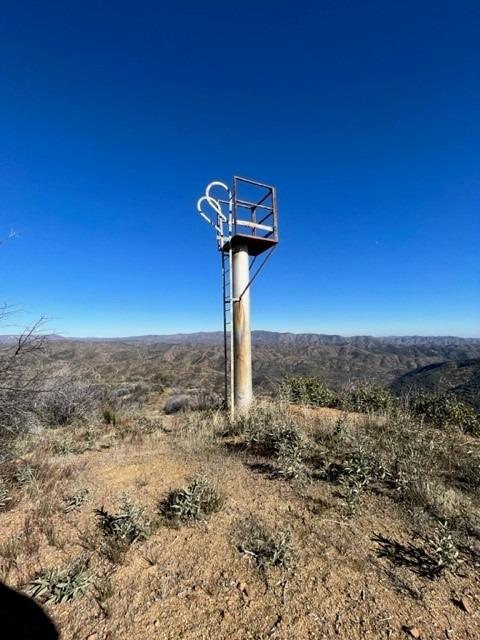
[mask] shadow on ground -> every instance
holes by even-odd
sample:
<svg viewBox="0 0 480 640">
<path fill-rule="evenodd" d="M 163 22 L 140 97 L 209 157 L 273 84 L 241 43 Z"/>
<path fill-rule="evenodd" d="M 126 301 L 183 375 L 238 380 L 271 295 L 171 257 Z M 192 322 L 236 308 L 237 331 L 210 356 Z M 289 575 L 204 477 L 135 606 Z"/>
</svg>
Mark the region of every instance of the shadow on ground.
<svg viewBox="0 0 480 640">
<path fill-rule="evenodd" d="M 417 574 L 430 579 L 437 578 L 441 573 L 441 568 L 435 560 L 422 548 L 411 544 L 405 545 L 395 540 L 386 537 L 379 534 L 375 534 L 372 539 L 378 545 L 377 554 L 380 557 L 388 558 L 394 565 L 407 567 Z"/>
<path fill-rule="evenodd" d="M 3 640 L 58 640 L 59 636 L 58 632 L 53 622 L 40 606 L 28 597 L 8 587 L 4 584 L 0 582 L 0 635 Z"/>
</svg>

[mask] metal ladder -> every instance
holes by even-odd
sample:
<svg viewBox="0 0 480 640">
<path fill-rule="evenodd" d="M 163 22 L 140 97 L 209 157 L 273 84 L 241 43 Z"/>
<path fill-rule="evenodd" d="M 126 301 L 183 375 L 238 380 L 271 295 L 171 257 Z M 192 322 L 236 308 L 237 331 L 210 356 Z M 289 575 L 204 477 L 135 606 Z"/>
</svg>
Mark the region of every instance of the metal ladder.
<svg viewBox="0 0 480 640">
<path fill-rule="evenodd" d="M 230 409 L 230 414 L 233 419 L 234 407 L 234 372 L 233 349 L 233 293 L 232 270 L 232 251 L 230 243 L 228 251 L 221 251 L 222 284 L 223 302 L 224 351 L 224 385 L 225 403 Z M 225 237 L 221 240 L 225 241 Z"/>
</svg>

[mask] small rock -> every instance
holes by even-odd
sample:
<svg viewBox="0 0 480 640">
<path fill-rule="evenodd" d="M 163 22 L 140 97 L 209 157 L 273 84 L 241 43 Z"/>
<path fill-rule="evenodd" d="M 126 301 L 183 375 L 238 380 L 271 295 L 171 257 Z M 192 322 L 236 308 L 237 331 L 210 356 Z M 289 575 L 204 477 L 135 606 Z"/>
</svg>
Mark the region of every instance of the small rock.
<svg viewBox="0 0 480 640">
<path fill-rule="evenodd" d="M 453 629 L 446 629 L 445 632 L 446 637 L 450 640 L 450 639 L 454 638 L 454 633 Z"/>
<path fill-rule="evenodd" d="M 403 628 L 404 632 L 408 634 L 411 637 L 416 639 L 420 639 L 421 637 L 421 632 L 418 627 L 414 627 L 404 626 Z"/>
<path fill-rule="evenodd" d="M 239 582 L 237 586 L 238 586 L 238 588 L 242 593 L 243 594 L 248 597 L 248 591 L 247 584 L 243 582 Z"/>
<path fill-rule="evenodd" d="M 458 607 L 467 613 L 471 614 L 471 607 L 469 602 L 465 597 L 461 597 L 459 598 L 455 598 L 453 599 L 453 603 Z"/>
</svg>

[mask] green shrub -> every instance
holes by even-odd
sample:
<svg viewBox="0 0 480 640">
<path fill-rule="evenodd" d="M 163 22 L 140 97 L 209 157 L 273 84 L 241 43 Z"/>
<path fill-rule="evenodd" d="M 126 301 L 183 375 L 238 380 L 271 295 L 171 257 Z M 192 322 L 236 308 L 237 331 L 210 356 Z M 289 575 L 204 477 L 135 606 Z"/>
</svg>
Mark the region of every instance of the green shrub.
<svg viewBox="0 0 480 640">
<path fill-rule="evenodd" d="M 388 389 L 378 386 L 359 386 L 346 392 L 342 400 L 342 405 L 345 410 L 362 413 L 387 411 L 393 407 L 395 403 L 395 398 Z"/>
<path fill-rule="evenodd" d="M 105 510 L 103 506 L 99 509 L 95 510 L 98 520 L 98 524 L 105 536 L 110 537 L 123 545 L 127 546 L 138 540 L 143 540 L 148 537 L 149 529 L 149 523 L 146 519 L 144 509 L 135 504 L 127 494 L 123 494 L 120 505 L 120 511 L 116 514 L 111 514 Z"/>
<path fill-rule="evenodd" d="M 303 455 L 305 448 L 305 439 L 301 431 L 295 424 L 288 424 L 282 425 L 274 425 L 267 428 L 262 428 L 250 431 L 247 435 L 247 443 L 250 449 L 258 454 L 275 458 L 278 465 L 278 470 L 279 474 L 289 478 L 296 477 L 301 474 Z"/>
<path fill-rule="evenodd" d="M 109 425 L 115 426 L 116 424 L 116 416 L 115 412 L 111 409 L 109 408 L 105 408 L 102 413 L 103 420 L 104 424 Z"/>
<path fill-rule="evenodd" d="M 457 547 L 447 527 L 447 523 L 446 522 L 439 525 L 434 532 L 431 544 L 433 557 L 434 557 L 439 575 L 447 570 L 453 571 L 460 562 L 459 557 L 460 555 Z"/>
<path fill-rule="evenodd" d="M 338 397 L 336 393 L 324 385 L 318 378 L 301 376 L 287 378 L 282 385 L 282 392 L 288 401 L 296 404 L 300 404 L 317 407 L 336 407 L 338 404 Z"/>
<path fill-rule="evenodd" d="M 17 469 L 15 476 L 15 481 L 18 485 L 22 486 L 33 480 L 35 476 L 33 468 L 27 462 Z"/>
<path fill-rule="evenodd" d="M 91 575 L 83 562 L 80 562 L 63 569 L 53 568 L 40 573 L 33 581 L 30 586 L 29 592 L 32 596 L 40 599 L 44 602 L 56 604 L 70 601 L 86 593 L 92 581 Z"/>
<path fill-rule="evenodd" d="M 268 566 L 287 568 L 290 564 L 292 559 L 292 551 L 290 541 L 290 533 L 281 531 L 277 532 L 271 530 L 258 518 L 250 517 L 239 524 L 237 536 L 239 540 L 237 547 L 240 552 L 253 559 L 260 568 L 264 569 Z"/>
<path fill-rule="evenodd" d="M 439 427 L 446 428 L 457 428 L 465 432 L 475 435 L 480 435 L 480 420 L 478 415 L 472 407 L 460 401 L 453 394 L 441 395 L 422 393 L 415 397 L 411 404 L 411 408 L 414 414 L 421 417 L 427 422 Z"/>
<path fill-rule="evenodd" d="M 169 492 L 160 505 L 160 514 L 171 520 L 176 520 L 184 522 L 203 520 L 209 513 L 217 512 L 221 509 L 224 503 L 224 498 L 212 485 L 208 478 L 201 476 L 196 478 L 186 487 L 179 489 L 175 489 Z"/>
<path fill-rule="evenodd" d="M 339 472 L 339 481 L 345 490 L 345 497 L 352 512 L 355 511 L 361 493 L 365 491 L 370 483 L 379 476 L 382 476 L 383 469 L 379 469 L 377 463 L 365 452 L 360 448 L 349 457 L 345 461 L 340 467 Z"/>
</svg>

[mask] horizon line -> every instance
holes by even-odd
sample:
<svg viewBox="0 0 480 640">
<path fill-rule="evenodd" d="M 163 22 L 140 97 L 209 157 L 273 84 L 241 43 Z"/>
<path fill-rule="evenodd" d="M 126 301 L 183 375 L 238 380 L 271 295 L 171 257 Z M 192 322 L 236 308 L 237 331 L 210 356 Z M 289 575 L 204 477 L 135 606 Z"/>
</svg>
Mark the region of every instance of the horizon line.
<svg viewBox="0 0 480 640">
<path fill-rule="evenodd" d="M 356 333 L 352 334 L 330 333 L 326 333 L 318 331 L 303 331 L 281 330 L 259 329 L 252 329 L 252 334 L 258 333 L 283 334 L 299 336 L 304 335 L 325 336 L 329 337 L 352 338 L 366 337 L 375 338 L 442 338 L 469 339 L 480 340 L 480 334 L 476 335 L 461 335 L 444 333 L 438 334 L 404 333 L 400 334 L 393 333 L 385 334 Z M 222 328 L 215 330 L 207 330 L 185 331 L 162 333 L 149 333 L 118 335 L 67 335 L 60 333 L 52 332 L 44 333 L 44 337 L 56 337 L 60 339 L 73 340 L 100 340 L 104 339 L 113 340 L 118 340 L 151 337 L 190 336 L 202 334 L 202 335 L 223 334 Z M 0 338 L 19 336 L 22 332 L 17 333 L 0 333 Z"/>
</svg>

